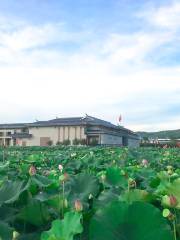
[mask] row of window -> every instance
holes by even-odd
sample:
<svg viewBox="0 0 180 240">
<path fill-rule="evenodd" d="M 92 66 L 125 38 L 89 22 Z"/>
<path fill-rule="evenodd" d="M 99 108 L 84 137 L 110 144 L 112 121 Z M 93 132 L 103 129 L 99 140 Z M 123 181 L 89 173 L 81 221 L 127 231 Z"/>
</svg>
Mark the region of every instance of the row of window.
<svg viewBox="0 0 180 240">
<path fill-rule="evenodd" d="M 6 136 L 10 136 L 13 132 L 14 134 L 17 133 L 17 130 L 13 130 L 11 133 L 11 131 L 5 132 L 0 131 L 0 137 Z M 28 133 L 28 128 L 22 128 L 21 131 L 21 133 Z"/>
<path fill-rule="evenodd" d="M 10 136 L 11 134 L 11 132 L 0 132 L 0 137 L 6 136 Z"/>
</svg>

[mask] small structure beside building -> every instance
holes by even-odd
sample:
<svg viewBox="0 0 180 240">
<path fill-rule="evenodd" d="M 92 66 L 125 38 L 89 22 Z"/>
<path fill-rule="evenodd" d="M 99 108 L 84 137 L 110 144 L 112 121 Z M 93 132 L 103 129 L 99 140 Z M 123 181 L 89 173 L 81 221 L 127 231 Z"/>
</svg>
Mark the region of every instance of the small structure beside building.
<svg viewBox="0 0 180 240">
<path fill-rule="evenodd" d="M 0 124 L 0 145 L 11 146 L 43 146 L 54 145 L 68 141 L 72 145 L 77 142 L 89 145 L 93 144 L 102 145 L 114 145 L 135 147 L 139 146 L 140 138 L 137 134 L 132 131 L 121 126 L 118 126 L 106 121 L 93 117 L 87 115 L 84 117 L 60 118 L 53 119 L 48 121 L 37 121 L 33 123 L 7 124 Z"/>
</svg>

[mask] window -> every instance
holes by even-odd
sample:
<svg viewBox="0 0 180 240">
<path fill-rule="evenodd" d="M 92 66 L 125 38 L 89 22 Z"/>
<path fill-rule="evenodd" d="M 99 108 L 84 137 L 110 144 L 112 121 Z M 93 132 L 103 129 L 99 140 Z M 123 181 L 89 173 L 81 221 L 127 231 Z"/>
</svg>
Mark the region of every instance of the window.
<svg viewBox="0 0 180 240">
<path fill-rule="evenodd" d="M 21 131 L 23 133 L 29 133 L 29 132 L 28 128 L 24 127 L 26 128 L 22 128 Z"/>
<path fill-rule="evenodd" d="M 6 132 L 6 136 L 10 136 L 11 134 L 11 132 Z"/>
<path fill-rule="evenodd" d="M 0 137 L 3 137 L 4 136 L 4 132 L 0 132 Z"/>
</svg>

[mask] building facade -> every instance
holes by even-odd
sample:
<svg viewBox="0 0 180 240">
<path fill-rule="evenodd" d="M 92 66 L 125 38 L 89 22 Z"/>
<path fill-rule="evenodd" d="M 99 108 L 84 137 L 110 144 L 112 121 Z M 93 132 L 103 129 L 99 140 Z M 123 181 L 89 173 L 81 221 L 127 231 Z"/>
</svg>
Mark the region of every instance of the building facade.
<svg viewBox="0 0 180 240">
<path fill-rule="evenodd" d="M 57 118 L 52 120 L 46 121 L 37 121 L 33 123 L 7 124 L 0 124 L 0 145 L 9 146 L 43 146 L 54 145 L 68 141 L 72 145 L 77 140 L 88 145 L 93 144 L 106 145 L 110 145 L 129 146 L 134 147 L 139 146 L 140 139 L 138 135 L 126 128 L 119 126 L 117 126 L 109 122 L 93 117 L 87 115 L 84 117 L 62 118 Z"/>
</svg>

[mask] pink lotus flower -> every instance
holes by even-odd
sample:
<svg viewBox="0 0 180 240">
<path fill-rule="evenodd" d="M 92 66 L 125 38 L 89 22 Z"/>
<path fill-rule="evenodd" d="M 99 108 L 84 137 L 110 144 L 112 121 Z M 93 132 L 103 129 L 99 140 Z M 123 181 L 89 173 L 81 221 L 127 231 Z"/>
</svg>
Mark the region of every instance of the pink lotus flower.
<svg viewBox="0 0 180 240">
<path fill-rule="evenodd" d="M 59 171 L 62 172 L 63 171 L 63 167 L 60 163 L 58 166 Z"/>
<path fill-rule="evenodd" d="M 83 210 L 83 206 L 80 200 L 76 200 L 74 204 L 75 209 L 78 213 L 79 212 Z"/>
<path fill-rule="evenodd" d="M 149 166 L 148 165 L 148 160 L 144 159 L 142 161 L 142 165 L 145 167 Z"/>
<path fill-rule="evenodd" d="M 32 176 L 36 174 L 36 168 L 32 165 L 29 169 L 29 174 Z"/>
<path fill-rule="evenodd" d="M 164 195 L 166 196 L 163 196 L 162 200 L 162 204 L 168 207 L 176 207 L 178 204 L 177 198 L 173 195 L 167 196 L 169 195 Z"/>
<path fill-rule="evenodd" d="M 175 207 L 178 203 L 178 202 L 175 196 L 174 195 L 170 195 L 169 197 L 170 201 L 170 205 L 173 207 Z"/>
</svg>

